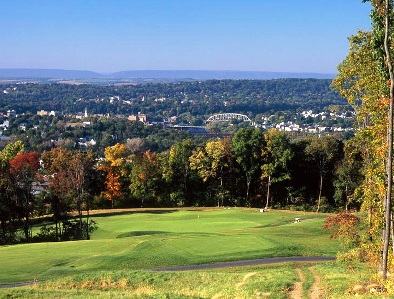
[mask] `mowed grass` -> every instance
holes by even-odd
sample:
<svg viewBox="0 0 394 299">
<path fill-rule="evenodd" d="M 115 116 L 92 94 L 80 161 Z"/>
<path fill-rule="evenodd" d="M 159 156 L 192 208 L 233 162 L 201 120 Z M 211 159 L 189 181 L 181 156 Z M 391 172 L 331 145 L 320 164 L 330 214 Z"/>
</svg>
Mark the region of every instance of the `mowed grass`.
<svg viewBox="0 0 394 299">
<path fill-rule="evenodd" d="M 323 214 L 280 211 L 271 211 L 264 213 L 259 213 L 258 209 L 235 209 L 175 210 L 137 211 L 111 215 L 97 215 L 93 217 L 100 228 L 92 235 L 92 240 L 68 242 L 27 244 L 0 247 L 0 284 L 16 283 L 36 280 L 41 281 L 61 277 L 80 275 L 92 275 L 104 271 L 133 271 L 175 265 L 184 265 L 283 256 L 306 256 L 311 255 L 334 256 L 338 250 L 338 242 L 329 238 L 328 233 L 322 229 L 324 219 L 328 216 Z M 293 223 L 295 217 L 302 218 L 300 223 Z"/>
</svg>

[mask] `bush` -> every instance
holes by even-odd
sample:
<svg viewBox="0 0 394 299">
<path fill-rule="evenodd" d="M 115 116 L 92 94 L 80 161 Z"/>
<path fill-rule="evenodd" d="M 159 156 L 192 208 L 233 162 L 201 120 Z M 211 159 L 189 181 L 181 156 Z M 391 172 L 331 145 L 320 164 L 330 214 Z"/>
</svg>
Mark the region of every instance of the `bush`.
<svg viewBox="0 0 394 299">
<path fill-rule="evenodd" d="M 59 228 L 58 236 L 56 233 L 56 227 L 53 225 L 49 226 L 45 225 L 41 228 L 39 233 L 32 238 L 32 242 L 45 242 L 66 241 L 90 239 L 90 235 L 98 228 L 96 222 L 90 219 L 89 227 L 87 221 L 82 221 L 82 232 L 81 230 L 80 221 L 76 220 L 71 221 L 67 220 L 62 222 L 62 229 Z"/>
<path fill-rule="evenodd" d="M 340 213 L 332 217 L 328 217 L 325 221 L 324 229 L 325 229 L 331 232 L 330 237 L 339 239 L 342 247 L 344 251 L 354 248 L 358 247 L 360 244 L 361 238 L 359 233 L 360 229 L 360 218 L 350 213 Z"/>
<path fill-rule="evenodd" d="M 64 221 L 63 224 L 63 232 L 62 239 L 63 241 L 82 240 L 90 239 L 90 235 L 98 228 L 96 222 L 92 220 L 91 219 L 89 225 L 86 220 L 81 222 L 78 220 L 74 220 L 72 221 Z"/>
<path fill-rule="evenodd" d="M 40 232 L 32 238 L 32 241 L 35 242 L 52 242 L 57 241 L 56 234 L 56 230 L 54 226 L 50 226 L 44 225 L 45 226 L 41 227 Z"/>
</svg>

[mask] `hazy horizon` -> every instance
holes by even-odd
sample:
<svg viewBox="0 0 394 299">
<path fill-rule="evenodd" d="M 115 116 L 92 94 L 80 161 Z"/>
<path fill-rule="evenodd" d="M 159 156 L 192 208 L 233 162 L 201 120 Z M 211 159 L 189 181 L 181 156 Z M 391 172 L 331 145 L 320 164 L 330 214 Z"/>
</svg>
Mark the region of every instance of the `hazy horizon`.
<svg viewBox="0 0 394 299">
<path fill-rule="evenodd" d="M 370 26 L 370 3 L 363 3 L 359 0 L 350 1 L 336 0 L 284 0 L 279 2 L 256 0 L 190 0 L 186 1 L 174 0 L 87 0 L 83 1 L 69 0 L 52 1 L 6 0 L 2 2 L 0 24 L 5 30 L 0 31 L 1 45 L 0 68 L 7 68 L 83 70 L 106 73 L 134 70 L 187 70 L 238 71 L 245 72 L 252 71 L 297 73 L 336 73 L 336 67 L 345 57 L 348 51 L 348 37 L 361 29 L 368 30 Z"/>
</svg>

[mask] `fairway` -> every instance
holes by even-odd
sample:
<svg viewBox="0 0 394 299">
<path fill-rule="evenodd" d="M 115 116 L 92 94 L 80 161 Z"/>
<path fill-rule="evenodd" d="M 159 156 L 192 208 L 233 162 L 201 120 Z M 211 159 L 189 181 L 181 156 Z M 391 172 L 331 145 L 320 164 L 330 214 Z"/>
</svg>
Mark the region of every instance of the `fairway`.
<svg viewBox="0 0 394 299">
<path fill-rule="evenodd" d="M 227 209 L 217 208 L 201 210 L 167 210 L 135 211 L 116 214 L 94 215 L 93 219 L 97 222 L 99 228 L 92 236 L 92 240 L 55 243 L 26 244 L 0 247 L 0 283 L 4 284 L 47 279 L 65 275 L 72 275 L 113 270 L 134 270 L 155 268 L 167 266 L 184 265 L 284 256 L 334 256 L 338 250 L 337 242 L 329 238 L 328 234 L 322 227 L 326 214 L 280 211 L 271 211 L 260 214 L 258 209 L 241 209 L 235 208 Z M 301 222 L 294 224 L 294 218 L 301 218 Z"/>
</svg>

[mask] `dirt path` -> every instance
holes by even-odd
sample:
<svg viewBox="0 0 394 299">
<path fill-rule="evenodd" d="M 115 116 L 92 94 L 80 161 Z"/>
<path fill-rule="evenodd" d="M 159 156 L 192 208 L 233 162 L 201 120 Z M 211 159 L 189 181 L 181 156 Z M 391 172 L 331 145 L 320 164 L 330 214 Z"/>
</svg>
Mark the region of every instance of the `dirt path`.
<svg viewBox="0 0 394 299">
<path fill-rule="evenodd" d="M 321 279 L 319 275 L 317 274 L 316 270 L 312 267 L 309 268 L 313 276 L 314 280 L 314 282 L 311 288 L 311 299 L 318 299 L 322 298 L 323 293 L 322 290 Z"/>
<path fill-rule="evenodd" d="M 302 287 L 304 282 L 305 282 L 305 278 L 303 273 L 301 269 L 299 268 L 297 268 L 297 273 L 299 277 L 299 281 L 295 282 L 294 287 L 290 294 L 290 299 L 302 299 L 303 289 Z"/>
<path fill-rule="evenodd" d="M 312 274 L 313 278 L 313 283 L 310 289 L 309 288 L 310 295 L 309 299 L 321 299 L 323 295 L 323 291 L 321 283 L 321 278 L 316 271 L 314 267 L 309 267 L 308 270 Z M 304 268 L 296 268 L 299 279 L 299 281 L 295 282 L 294 285 L 293 289 L 289 294 L 289 298 L 292 299 L 302 299 L 303 297 L 303 285 L 306 281 L 305 276 L 302 269 L 307 270 Z"/>
</svg>

